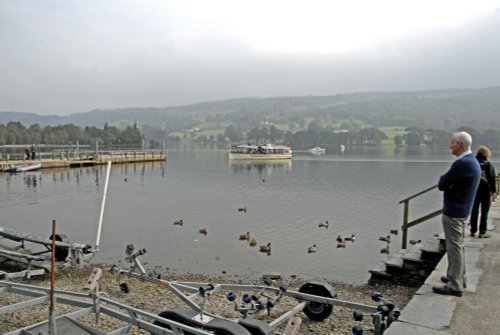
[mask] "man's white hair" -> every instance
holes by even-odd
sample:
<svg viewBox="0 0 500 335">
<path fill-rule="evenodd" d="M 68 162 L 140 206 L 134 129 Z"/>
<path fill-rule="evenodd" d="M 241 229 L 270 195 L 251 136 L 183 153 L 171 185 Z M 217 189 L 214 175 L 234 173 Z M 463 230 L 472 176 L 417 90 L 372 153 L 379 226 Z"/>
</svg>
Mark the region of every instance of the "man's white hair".
<svg viewBox="0 0 500 335">
<path fill-rule="evenodd" d="M 453 134 L 452 138 L 456 141 L 462 143 L 464 146 L 465 147 L 469 149 L 471 147 L 472 143 L 472 138 L 470 134 L 466 132 L 462 131 L 463 132 L 458 132 L 454 134 Z"/>
</svg>

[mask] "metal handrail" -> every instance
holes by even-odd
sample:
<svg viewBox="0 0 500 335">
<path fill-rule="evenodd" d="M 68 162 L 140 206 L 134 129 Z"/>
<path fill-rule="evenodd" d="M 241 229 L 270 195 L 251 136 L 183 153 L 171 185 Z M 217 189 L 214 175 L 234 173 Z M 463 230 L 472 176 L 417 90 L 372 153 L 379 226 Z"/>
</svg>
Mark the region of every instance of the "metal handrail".
<svg viewBox="0 0 500 335">
<path fill-rule="evenodd" d="M 399 204 L 404 204 L 403 222 L 402 229 L 402 249 L 406 249 L 407 245 L 408 237 L 408 229 L 421 223 L 431 219 L 437 216 L 442 214 L 442 209 L 439 209 L 412 221 L 409 221 L 409 204 L 410 200 L 420 196 L 438 187 L 437 183 L 436 185 L 435 185 L 415 194 L 408 197 L 400 201 L 399 200 Z M 500 172 L 496 176 L 496 193 L 498 197 L 500 189 Z M 491 199 L 492 201 L 496 201 L 496 197 Z"/>
<path fill-rule="evenodd" d="M 163 155 L 166 153 L 163 149 L 113 149 L 109 150 L 107 149 L 98 151 L 85 149 L 86 150 L 68 150 L 59 149 L 50 151 L 36 152 L 36 160 L 49 159 L 72 160 L 83 160 L 90 159 L 97 160 L 104 156 L 109 157 L 109 156 L 116 157 L 141 157 L 139 156 L 148 157 Z M 24 153 L 11 153 L 4 156 L 0 155 L 0 161 L 23 161 L 30 160 L 26 158 Z"/>
<path fill-rule="evenodd" d="M 408 240 L 408 229 L 421 223 L 431 219 L 441 214 L 442 214 L 442 209 L 437 210 L 412 221 L 409 221 L 409 204 L 410 200 L 422 195 L 438 187 L 438 184 L 428 188 L 422 191 L 408 197 L 400 201 L 399 204 L 404 204 L 403 222 L 402 229 L 402 249 L 406 249 Z"/>
</svg>

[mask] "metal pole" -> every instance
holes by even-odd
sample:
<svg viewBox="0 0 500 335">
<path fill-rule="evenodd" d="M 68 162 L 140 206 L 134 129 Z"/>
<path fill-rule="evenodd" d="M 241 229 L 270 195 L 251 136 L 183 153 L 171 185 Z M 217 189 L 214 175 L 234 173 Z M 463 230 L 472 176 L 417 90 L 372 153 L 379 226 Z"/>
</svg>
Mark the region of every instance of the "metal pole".
<svg viewBox="0 0 500 335">
<path fill-rule="evenodd" d="M 54 304 L 55 268 L 55 257 L 56 243 L 55 245 L 56 237 L 56 220 L 52 220 L 52 241 L 51 264 L 51 280 L 50 295 L 49 318 L 49 335 L 57 335 L 57 332 L 55 319 Z"/>
<path fill-rule="evenodd" d="M 103 216 L 105 205 L 106 198 L 109 179 L 111 165 L 111 161 L 107 161 L 107 170 L 104 189 L 103 197 L 99 221 L 97 234 L 96 241 L 95 252 L 97 252 L 99 248 L 100 238 L 102 226 Z"/>
<path fill-rule="evenodd" d="M 403 226 L 402 224 L 402 249 L 406 249 L 407 245 L 408 231 L 408 226 L 407 228 L 408 223 L 409 211 L 409 199 L 404 202 Z"/>
</svg>

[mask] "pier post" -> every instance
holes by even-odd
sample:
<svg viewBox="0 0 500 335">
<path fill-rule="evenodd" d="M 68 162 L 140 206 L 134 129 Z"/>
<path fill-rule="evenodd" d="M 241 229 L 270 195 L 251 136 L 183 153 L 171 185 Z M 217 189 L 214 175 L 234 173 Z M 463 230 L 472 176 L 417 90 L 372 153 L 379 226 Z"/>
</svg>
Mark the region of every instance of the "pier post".
<svg viewBox="0 0 500 335">
<path fill-rule="evenodd" d="M 407 245 L 408 229 L 407 224 L 408 226 L 409 208 L 409 200 L 406 200 L 404 203 L 403 226 L 402 224 L 402 249 L 406 249 Z"/>
</svg>

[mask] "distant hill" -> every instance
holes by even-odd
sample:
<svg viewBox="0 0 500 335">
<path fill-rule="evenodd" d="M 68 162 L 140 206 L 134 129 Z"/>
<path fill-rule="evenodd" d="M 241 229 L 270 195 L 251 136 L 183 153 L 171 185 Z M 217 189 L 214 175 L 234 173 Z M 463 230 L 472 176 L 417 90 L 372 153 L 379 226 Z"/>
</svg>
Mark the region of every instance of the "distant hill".
<svg viewBox="0 0 500 335">
<path fill-rule="evenodd" d="M 370 92 L 343 94 L 332 96 L 306 96 L 255 98 L 246 98 L 200 103 L 176 107 L 148 108 L 126 108 L 106 110 L 100 109 L 63 116 L 51 115 L 47 116 L 22 112 L 0 112 L 0 124 L 6 124 L 11 121 L 18 121 L 27 126 L 34 124 L 45 125 L 59 125 L 71 123 L 82 127 L 89 126 L 103 127 L 105 123 L 123 128 L 127 125 L 137 124 L 160 129 L 168 132 L 191 127 L 207 120 L 225 123 L 244 124 L 258 124 L 263 120 L 285 123 L 291 120 L 310 118 L 321 120 L 357 120 L 376 127 L 389 126 L 419 127 L 434 129 L 455 129 L 461 126 L 469 126 L 479 130 L 492 129 L 500 129 L 500 86 L 483 89 L 459 89 L 401 92 Z"/>
</svg>

